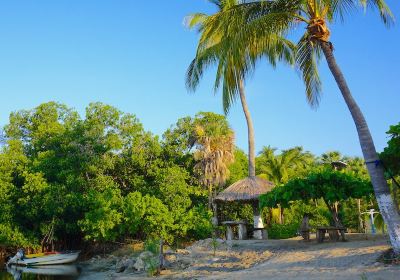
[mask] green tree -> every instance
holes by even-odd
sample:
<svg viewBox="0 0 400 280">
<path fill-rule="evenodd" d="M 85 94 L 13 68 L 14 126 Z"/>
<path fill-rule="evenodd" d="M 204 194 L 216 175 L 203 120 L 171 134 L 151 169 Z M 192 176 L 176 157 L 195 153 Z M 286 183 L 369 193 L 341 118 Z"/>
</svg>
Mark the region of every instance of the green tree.
<svg viewBox="0 0 400 280">
<path fill-rule="evenodd" d="M 230 175 L 227 182 L 227 185 L 230 185 L 238 181 L 247 177 L 248 175 L 248 156 L 241 149 L 237 148 L 236 148 L 234 152 L 234 161 L 229 167 L 229 173 Z"/>
<path fill-rule="evenodd" d="M 280 204 L 285 207 L 289 207 L 291 202 L 300 200 L 307 202 L 311 200 L 323 199 L 331 214 L 334 225 L 339 227 L 343 226 L 337 210 L 334 206 L 335 203 L 346 200 L 350 198 L 362 198 L 371 195 L 373 191 L 370 181 L 357 177 L 353 174 L 340 171 L 336 171 L 330 168 L 321 170 L 313 171 L 303 178 L 296 178 L 291 180 L 285 184 L 277 187 L 267 194 L 263 195 L 260 199 L 260 205 L 263 207 L 275 207 Z"/>
<path fill-rule="evenodd" d="M 312 167 L 314 160 L 313 156 L 308 152 L 304 152 L 302 147 L 297 147 L 286 150 L 283 150 L 281 154 L 275 156 L 276 148 L 264 147 L 261 152 L 258 158 L 258 175 L 267 179 L 277 185 L 286 184 L 290 178 L 299 176 L 311 167 Z M 281 205 L 279 205 L 279 222 L 281 225 L 284 221 L 283 209 Z"/>
<path fill-rule="evenodd" d="M 73 248 L 79 245 L 82 240 L 105 242 L 111 240 L 123 240 L 130 237 L 143 238 L 147 237 L 156 238 L 162 237 L 171 242 L 176 238 L 197 238 L 205 235 L 211 228 L 209 219 L 210 213 L 203 208 L 207 200 L 207 194 L 199 185 L 193 171 L 194 157 L 189 144 L 183 145 L 186 132 L 194 138 L 196 123 L 191 119 L 188 132 L 171 130 L 169 138 L 162 142 L 156 136 L 144 130 L 142 125 L 134 115 L 126 114 L 111 106 L 100 103 L 89 104 L 84 117 L 80 117 L 76 112 L 61 104 L 50 102 L 42 104 L 31 110 L 18 111 L 11 114 L 9 124 L 5 127 L 0 154 L 0 227 L 3 232 L 0 235 L 0 243 L 9 246 L 36 246 L 54 224 L 54 240 L 57 246 Z M 212 119 L 212 113 L 209 119 L 197 120 L 208 131 L 219 131 L 221 123 L 228 125 L 223 115 L 218 117 L 222 122 L 216 122 L 212 128 L 207 127 L 207 122 Z M 172 140 L 176 137 L 180 139 L 181 144 Z M 15 238 L 11 235 L 15 231 Z"/>
<path fill-rule="evenodd" d="M 366 178 L 370 177 L 368 175 L 368 171 L 366 167 L 364 159 L 363 159 L 359 157 L 344 157 L 343 160 L 347 165 L 347 167 L 346 169 L 352 172 L 356 175 L 360 177 Z"/>
<path fill-rule="evenodd" d="M 391 126 L 389 131 L 386 133 L 389 135 L 390 139 L 387 146 L 384 150 L 380 155 L 386 166 L 391 174 L 395 176 L 400 175 L 400 122 L 399 124 Z"/>
<path fill-rule="evenodd" d="M 390 178 L 392 183 L 392 191 L 394 200 L 398 210 L 400 211 L 400 203 L 399 205 L 400 198 L 400 194 L 399 190 L 400 186 L 400 142 L 400 122 L 399 124 L 391 126 L 389 131 L 386 133 L 390 136 L 390 140 L 388 141 L 388 145 L 380 155 L 380 157 L 384 163 L 386 171 L 387 178 Z"/>
<path fill-rule="evenodd" d="M 115 240 L 119 235 L 118 226 L 121 224 L 123 216 L 121 212 L 122 199 L 119 189 L 113 186 L 111 186 L 101 192 L 94 190 L 89 191 L 85 197 L 88 205 L 88 209 L 83 220 L 79 221 L 79 224 L 85 234 L 86 239 L 100 241 Z"/>
<path fill-rule="evenodd" d="M 123 209 L 125 223 L 123 223 L 128 233 L 135 234 L 140 230 L 145 234 L 146 238 L 162 238 L 168 241 L 172 242 L 173 238 L 171 232 L 174 222 L 173 218 L 167 207 L 157 198 L 148 194 L 144 196 L 139 192 L 133 192 L 126 196 L 125 199 Z"/>
</svg>

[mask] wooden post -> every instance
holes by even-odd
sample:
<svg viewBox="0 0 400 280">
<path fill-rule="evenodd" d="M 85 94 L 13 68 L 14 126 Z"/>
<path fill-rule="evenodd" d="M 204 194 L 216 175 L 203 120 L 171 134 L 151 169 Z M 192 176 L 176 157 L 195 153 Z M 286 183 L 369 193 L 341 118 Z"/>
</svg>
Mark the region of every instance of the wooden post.
<svg viewBox="0 0 400 280">
<path fill-rule="evenodd" d="M 239 223 L 238 230 L 238 239 L 241 240 L 247 239 L 247 231 L 246 224 L 242 223 Z"/>
<path fill-rule="evenodd" d="M 361 214 L 361 199 L 357 199 L 358 208 L 358 212 L 359 226 L 359 231 L 360 233 L 363 232 L 365 233 L 365 230 L 363 228 L 363 222 Z"/>
</svg>

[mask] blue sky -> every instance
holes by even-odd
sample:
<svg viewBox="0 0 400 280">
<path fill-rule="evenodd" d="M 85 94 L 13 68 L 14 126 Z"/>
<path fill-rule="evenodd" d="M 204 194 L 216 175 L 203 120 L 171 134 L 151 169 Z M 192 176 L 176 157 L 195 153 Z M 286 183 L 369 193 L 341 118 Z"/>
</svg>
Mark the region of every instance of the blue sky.
<svg viewBox="0 0 400 280">
<path fill-rule="evenodd" d="M 156 134 L 161 134 L 180 117 L 194 114 L 199 111 L 211 111 L 222 113 L 221 96 L 213 94 L 212 87 L 213 72 L 208 73 L 195 94 L 187 94 L 184 82 L 185 71 L 195 52 L 197 36 L 195 32 L 189 31 L 183 25 L 183 17 L 192 12 L 202 11 L 209 12 L 213 8 L 204 0 L 166 0 L 145 1 L 119 0 L 1 0 L 0 5 L 0 126 L 7 123 L 10 112 L 22 109 L 30 109 L 43 102 L 56 101 L 64 103 L 82 113 L 90 102 L 99 101 L 113 105 L 125 112 L 136 114 L 147 129 Z M 297 72 L 286 66 L 279 66 L 275 71 L 264 63 L 260 63 L 254 76 L 247 81 L 248 101 L 255 124 L 257 151 L 266 144 L 282 149 L 300 145 L 317 155 L 330 150 L 338 150 L 347 155 L 361 155 L 355 127 L 331 75 L 323 60 L 320 68 L 324 86 L 324 95 L 318 110 L 313 110 L 306 104 L 303 85 Z M 336 57 L 360 106 L 364 112 L 379 151 L 384 148 L 388 139 L 385 133 L 391 125 L 400 122 L 400 25 L 387 29 L 381 24 L 375 12 L 353 14 L 344 24 L 339 23 L 331 27 Z M 244 117 L 239 102 L 232 109 L 228 118 L 236 134 L 237 146 L 247 150 L 247 137 Z M 395 15 L 400 18 L 400 8 L 396 0 L 388 0 Z"/>
</svg>

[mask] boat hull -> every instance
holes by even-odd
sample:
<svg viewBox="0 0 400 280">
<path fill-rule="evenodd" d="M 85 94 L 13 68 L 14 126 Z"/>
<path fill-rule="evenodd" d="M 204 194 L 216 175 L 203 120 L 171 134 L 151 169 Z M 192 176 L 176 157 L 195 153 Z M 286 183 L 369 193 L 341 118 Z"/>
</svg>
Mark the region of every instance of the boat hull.
<svg viewBox="0 0 400 280">
<path fill-rule="evenodd" d="M 80 252 L 72 252 L 70 253 L 59 253 L 41 256 L 31 258 L 27 257 L 22 260 L 16 260 L 9 263 L 11 264 L 25 266 L 34 266 L 53 265 L 66 264 L 71 263 L 76 261 L 78 257 Z"/>
<path fill-rule="evenodd" d="M 74 265 L 44 265 L 42 266 L 32 267 L 12 266 L 8 267 L 7 271 L 13 275 L 17 273 L 26 273 L 39 275 L 56 276 L 76 276 L 80 275 L 78 267 Z"/>
</svg>

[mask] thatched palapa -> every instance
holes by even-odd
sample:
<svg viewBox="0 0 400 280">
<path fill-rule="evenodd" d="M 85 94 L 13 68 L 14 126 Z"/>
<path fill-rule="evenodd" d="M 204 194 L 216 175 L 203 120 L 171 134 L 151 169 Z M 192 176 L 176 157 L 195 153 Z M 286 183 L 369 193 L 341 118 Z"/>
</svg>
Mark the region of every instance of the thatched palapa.
<svg viewBox="0 0 400 280">
<path fill-rule="evenodd" d="M 249 202 L 253 201 L 258 200 L 259 196 L 268 192 L 272 190 L 274 184 L 264 179 L 257 177 L 248 177 L 235 183 L 230 186 L 219 194 L 216 198 L 216 200 L 228 202 L 233 201 L 249 201 Z"/>
</svg>

